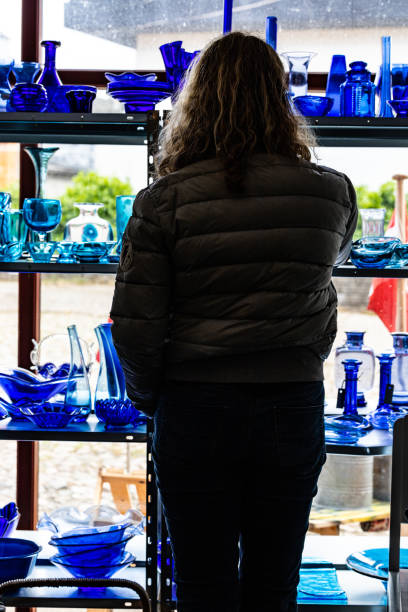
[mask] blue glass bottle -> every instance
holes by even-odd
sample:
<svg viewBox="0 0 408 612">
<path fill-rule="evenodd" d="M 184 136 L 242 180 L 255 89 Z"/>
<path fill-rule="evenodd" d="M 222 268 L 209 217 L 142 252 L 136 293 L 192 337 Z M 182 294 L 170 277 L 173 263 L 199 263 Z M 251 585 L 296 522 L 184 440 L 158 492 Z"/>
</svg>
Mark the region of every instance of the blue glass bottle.
<svg viewBox="0 0 408 612">
<path fill-rule="evenodd" d="M 71 358 L 71 362 L 65 398 L 65 405 L 70 408 L 81 406 L 81 411 L 79 415 L 72 420 L 77 423 L 85 421 L 90 413 L 92 407 L 91 394 L 88 375 L 75 324 L 68 327 L 68 333 L 70 342 Z"/>
<path fill-rule="evenodd" d="M 398 333 L 392 333 L 395 358 L 392 365 L 391 376 L 391 382 L 394 386 L 392 404 L 400 407 L 405 406 L 408 410 L 408 333 L 396 332 Z"/>
<path fill-rule="evenodd" d="M 340 113 L 342 116 L 355 117 L 375 116 L 375 86 L 371 81 L 371 74 L 366 68 L 367 64 L 361 60 L 350 63 L 351 70 L 348 71 L 346 80 L 340 87 Z"/>
<path fill-rule="evenodd" d="M 45 49 L 45 58 L 44 67 L 38 82 L 44 86 L 47 91 L 48 99 L 48 104 L 47 111 L 49 112 L 51 108 L 53 95 L 54 95 L 58 87 L 62 85 L 62 83 L 56 69 L 56 49 L 62 44 L 58 41 L 51 41 L 42 41 L 41 44 Z"/>
<path fill-rule="evenodd" d="M 392 388 L 389 388 L 391 381 L 392 366 L 395 355 L 391 353 L 383 353 L 377 356 L 380 363 L 379 401 L 376 410 L 372 412 L 368 415 L 368 418 L 373 427 L 379 429 L 389 429 L 391 423 L 405 414 L 399 407 L 392 405 Z"/>
</svg>

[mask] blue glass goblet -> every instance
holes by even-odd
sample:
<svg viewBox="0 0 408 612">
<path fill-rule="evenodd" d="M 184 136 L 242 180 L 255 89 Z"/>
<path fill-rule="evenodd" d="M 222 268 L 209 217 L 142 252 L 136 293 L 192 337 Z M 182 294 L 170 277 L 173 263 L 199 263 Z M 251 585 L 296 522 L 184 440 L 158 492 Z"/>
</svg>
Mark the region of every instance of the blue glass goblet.
<svg viewBox="0 0 408 612">
<path fill-rule="evenodd" d="M 25 222 L 29 229 L 35 231 L 38 235 L 40 241 L 45 241 L 46 234 L 56 228 L 61 219 L 61 214 L 62 214 L 60 201 L 55 199 L 35 198 L 25 198 L 23 206 L 23 214 Z"/>
</svg>

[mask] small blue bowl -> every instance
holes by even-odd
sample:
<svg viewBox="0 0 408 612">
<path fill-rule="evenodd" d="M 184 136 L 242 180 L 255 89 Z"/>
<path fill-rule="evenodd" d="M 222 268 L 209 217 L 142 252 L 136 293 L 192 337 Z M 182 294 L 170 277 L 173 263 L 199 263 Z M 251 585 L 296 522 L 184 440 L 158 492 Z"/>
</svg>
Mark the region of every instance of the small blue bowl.
<svg viewBox="0 0 408 612">
<path fill-rule="evenodd" d="M 80 407 L 72 408 L 65 406 L 64 402 L 46 402 L 42 403 L 38 403 L 26 404 L 20 408 L 21 412 L 31 420 L 37 427 L 48 429 L 60 429 L 65 427 L 80 413 L 81 409 Z"/>
<path fill-rule="evenodd" d="M 58 545 L 79 545 L 84 547 L 84 549 L 92 547 L 96 544 L 97 545 L 116 544 L 121 542 L 129 533 L 125 535 L 125 531 L 132 527 L 131 523 L 128 522 L 115 525 L 96 527 L 91 527 L 79 528 L 66 532 L 61 535 L 55 535 L 51 537 L 51 541 Z"/>
<path fill-rule="evenodd" d="M 42 548 L 32 541 L 24 539 L 14 538 L 0 538 L 0 582 L 10 580 L 26 578 L 31 572 L 36 562 L 38 555 Z"/>
<path fill-rule="evenodd" d="M 302 115 L 307 116 L 325 116 L 331 110 L 334 101 L 333 98 L 321 96 L 306 95 L 304 96 L 298 96 L 292 99 L 297 109 Z"/>
<path fill-rule="evenodd" d="M 386 237 L 381 237 L 377 238 L 371 237 L 366 237 L 356 241 L 353 244 L 350 255 L 350 259 L 355 266 L 359 268 L 385 268 L 390 263 L 394 253 L 395 248 L 402 244 L 398 238 Z"/>
<path fill-rule="evenodd" d="M 108 250 L 108 245 L 104 242 L 85 242 L 81 243 L 76 243 L 73 252 L 74 256 L 82 263 L 97 263 L 104 257 Z"/>
<path fill-rule="evenodd" d="M 49 263 L 57 247 L 57 242 L 47 241 L 41 242 L 37 241 L 35 242 L 28 242 L 28 248 L 29 252 L 34 262 L 41 263 Z"/>
<path fill-rule="evenodd" d="M 23 244 L 21 242 L 13 241 L 15 242 L 10 242 L 6 244 L 0 245 L 0 261 L 8 262 L 17 260 L 21 257 Z"/>
<path fill-rule="evenodd" d="M 396 116 L 401 117 L 408 117 L 408 99 L 401 99 L 399 100 L 389 100 L 387 101 L 388 105 L 392 108 Z"/>
<path fill-rule="evenodd" d="M 100 400 L 96 399 L 95 404 L 95 413 L 99 421 L 105 424 L 106 429 L 119 427 L 119 428 L 131 425 L 135 425 L 138 421 L 140 416 L 140 412 L 129 399 L 124 400 L 114 399 L 110 399 Z"/>
</svg>

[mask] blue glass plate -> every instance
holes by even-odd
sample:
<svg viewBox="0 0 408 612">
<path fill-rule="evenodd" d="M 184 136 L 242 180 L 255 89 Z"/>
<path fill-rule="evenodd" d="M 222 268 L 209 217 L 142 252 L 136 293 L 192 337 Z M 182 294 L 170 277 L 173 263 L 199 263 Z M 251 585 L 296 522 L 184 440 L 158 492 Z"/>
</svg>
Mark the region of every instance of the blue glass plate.
<svg viewBox="0 0 408 612">
<path fill-rule="evenodd" d="M 383 580 L 388 580 L 388 572 L 389 548 L 376 548 L 374 549 L 369 549 L 353 553 L 347 557 L 346 562 L 349 568 L 361 574 Z M 400 567 L 404 569 L 408 567 L 408 549 L 400 549 Z"/>
<path fill-rule="evenodd" d="M 108 83 L 106 88 L 108 94 L 117 91 L 130 91 L 135 92 L 142 91 L 168 92 L 169 95 L 173 92 L 168 82 L 152 81 L 140 81 L 136 83 L 125 83 L 122 81 L 117 81 Z"/>
<path fill-rule="evenodd" d="M 328 567 L 314 568 L 301 567 L 300 572 L 300 581 L 298 587 L 298 601 L 303 601 L 330 600 L 331 604 L 338 600 L 344 603 L 347 599 L 346 593 L 341 587 L 338 581 L 336 569 Z"/>
</svg>

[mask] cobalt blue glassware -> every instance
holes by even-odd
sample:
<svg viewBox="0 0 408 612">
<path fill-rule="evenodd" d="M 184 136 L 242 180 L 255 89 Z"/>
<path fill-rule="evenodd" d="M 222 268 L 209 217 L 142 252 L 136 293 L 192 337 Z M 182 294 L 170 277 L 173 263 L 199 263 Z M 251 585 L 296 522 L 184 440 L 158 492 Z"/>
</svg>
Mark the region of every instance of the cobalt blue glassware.
<svg viewBox="0 0 408 612">
<path fill-rule="evenodd" d="M 122 400 L 118 399 L 95 400 L 95 413 L 99 421 L 104 423 L 106 429 L 125 428 L 123 427 L 132 426 L 144 422 L 145 418 L 135 407 L 130 399 Z"/>
<path fill-rule="evenodd" d="M 25 84 L 34 83 L 36 78 L 41 70 L 40 63 L 36 62 L 20 62 L 12 66 L 12 71 L 15 78 L 16 84 L 25 83 Z"/>
<path fill-rule="evenodd" d="M 266 33 L 265 37 L 266 43 L 272 47 L 276 52 L 277 44 L 277 17 L 273 16 L 267 16 L 266 19 Z"/>
<path fill-rule="evenodd" d="M 86 556 L 90 564 L 95 564 L 104 558 L 117 559 L 121 556 L 128 542 L 135 536 L 131 532 L 128 536 L 125 535 L 119 542 L 109 544 L 102 542 L 103 543 L 84 544 L 77 544 L 65 545 L 51 539 L 48 543 L 58 550 L 58 556 L 62 558 L 65 557 L 68 561 L 70 557 L 72 560 L 82 561 Z"/>
<path fill-rule="evenodd" d="M 97 263 L 106 255 L 108 248 L 107 242 L 84 242 L 82 243 L 76 243 L 73 249 L 73 253 L 75 257 L 79 262 L 84 263 Z"/>
<path fill-rule="evenodd" d="M 334 101 L 331 108 L 327 113 L 328 116 L 340 116 L 340 87 L 346 79 L 347 68 L 346 63 L 346 59 L 344 55 L 333 55 L 332 58 L 330 70 L 328 76 L 326 88 L 326 97 L 330 98 Z"/>
<path fill-rule="evenodd" d="M 33 261 L 39 263 L 49 263 L 51 260 L 56 250 L 58 242 L 52 241 L 44 241 L 38 240 L 27 243 L 29 253 Z"/>
<path fill-rule="evenodd" d="M 134 526 L 129 522 L 119 524 L 96 527 L 89 527 L 79 528 L 66 532 L 61 535 L 53 535 L 50 539 L 56 544 L 61 545 L 80 545 L 84 546 L 84 550 L 96 544 L 97 545 L 117 544 L 121 542 L 132 533 Z"/>
<path fill-rule="evenodd" d="M 79 407 L 67 407 L 62 400 L 62 402 L 42 402 L 27 404 L 21 407 L 21 410 L 24 415 L 38 427 L 48 429 L 58 429 L 65 428 L 75 417 L 79 415 L 81 408 Z"/>
<path fill-rule="evenodd" d="M 63 568 L 71 575 L 76 578 L 100 579 L 113 577 L 112 576 L 128 566 L 135 561 L 135 557 L 130 553 L 125 551 L 122 555 L 119 561 L 114 564 L 110 564 L 105 566 L 101 565 L 92 565 L 67 563 L 67 561 L 56 555 L 50 558 L 50 561 L 56 565 Z"/>
<path fill-rule="evenodd" d="M 382 44 L 382 62 L 380 70 L 381 70 L 380 97 L 380 106 L 379 117 L 393 117 L 392 111 L 387 101 L 391 99 L 391 66 L 390 62 L 391 44 L 391 36 L 384 36 L 381 38 Z"/>
<path fill-rule="evenodd" d="M 14 60 L 11 63 L 5 64 L 0 65 L 0 112 L 6 112 L 9 99 L 11 91 L 9 80 L 10 71 L 14 64 Z"/>
<path fill-rule="evenodd" d="M 328 97 L 311 95 L 307 95 L 303 96 L 296 96 L 293 100 L 296 107 L 301 114 L 305 116 L 322 116 L 327 115 L 333 104 L 333 99 Z"/>
<path fill-rule="evenodd" d="M 349 64 L 351 69 L 346 74 L 346 80 L 340 87 L 340 113 L 342 116 L 355 117 L 375 116 L 375 86 L 371 81 L 371 74 L 366 68 L 367 64 L 362 61 L 356 61 Z"/>
<path fill-rule="evenodd" d="M 384 268 L 389 264 L 393 256 L 395 248 L 402 244 L 398 238 L 386 237 L 368 237 L 366 238 L 362 238 L 354 242 L 351 250 L 350 257 L 351 260 L 354 265 L 359 268 Z"/>
<path fill-rule="evenodd" d="M 66 392 L 65 397 L 65 405 L 67 409 L 72 410 L 79 408 L 79 413 L 74 417 L 73 422 L 82 422 L 86 420 L 90 413 L 92 408 L 91 394 L 87 370 L 75 324 L 67 327 L 70 341 L 71 360 Z"/>
<path fill-rule="evenodd" d="M 398 407 L 392 404 L 392 395 L 391 379 L 392 365 L 396 355 L 389 353 L 383 353 L 377 356 L 380 363 L 379 399 L 376 410 L 372 412 L 368 415 L 368 419 L 374 428 L 389 430 L 392 422 L 405 415 L 405 412 Z"/>
<path fill-rule="evenodd" d="M 8 580 L 21 579 L 26 578 L 32 571 L 36 562 L 38 555 L 42 548 L 34 542 L 29 540 L 17 538 L 0 538 L 0 582 L 4 582 Z"/>
<path fill-rule="evenodd" d="M 75 242 L 67 241 L 61 241 L 57 243 L 57 249 L 60 254 L 58 259 L 58 263 L 75 263 L 76 259 L 73 253 L 74 248 L 77 244 Z"/>
<path fill-rule="evenodd" d="M 154 110 L 155 105 L 159 102 L 167 98 L 173 93 L 169 83 L 150 81 L 138 81 L 127 83 L 123 82 L 108 82 L 106 91 L 110 96 L 124 104 L 126 113 L 141 112 L 146 112 L 150 110 Z"/>
<path fill-rule="evenodd" d="M 59 150 L 59 147 L 45 147 L 25 146 L 24 149 L 29 156 L 33 164 L 35 173 L 36 185 L 36 190 L 35 194 L 36 198 L 44 198 L 45 194 L 44 192 L 49 159 L 52 157 L 55 152 Z"/>
<path fill-rule="evenodd" d="M 191 53 L 187 52 L 182 47 L 182 41 L 172 41 L 174 42 L 164 44 L 159 47 L 165 67 L 167 77 L 168 85 L 173 93 L 175 93 L 179 87 L 183 78 L 185 71 L 196 56 L 200 51 L 195 51 Z"/>
<path fill-rule="evenodd" d="M 137 195 L 122 195 L 116 197 L 116 216 L 117 238 L 118 241 L 122 239 L 123 233 L 132 214 L 134 201 Z"/>
<path fill-rule="evenodd" d="M 79 113 L 92 113 L 92 103 L 96 96 L 96 87 L 95 91 L 85 90 L 81 90 L 75 89 L 67 91 L 65 94 L 69 104 L 69 111 Z"/>
<path fill-rule="evenodd" d="M 399 86 L 403 87 L 408 86 L 408 64 L 392 64 L 391 69 L 391 81 L 392 87 Z"/>
<path fill-rule="evenodd" d="M 408 87 L 406 86 L 396 86 L 392 87 L 392 99 L 395 100 L 406 100 L 408 97 Z"/>
<path fill-rule="evenodd" d="M 11 92 L 9 102 L 9 110 L 17 112 L 43 112 L 46 110 L 48 103 L 48 99 L 47 92 L 41 84 L 29 83 L 20 83 L 15 85 L 15 86 Z"/>
<path fill-rule="evenodd" d="M 9 537 L 13 534 L 17 527 L 20 517 L 18 509 L 14 502 L 10 502 L 10 503 L 0 509 L 0 538 Z"/>
<path fill-rule="evenodd" d="M 404 406 L 408 410 L 408 333 L 398 332 L 392 333 L 395 358 L 392 363 L 391 378 L 391 382 L 393 385 L 393 391 L 392 404 L 398 406 Z"/>
<path fill-rule="evenodd" d="M 0 399 L 0 420 L 2 420 L 8 417 L 9 415 L 7 408 L 7 407 L 2 405 L 3 400 Z"/>
<path fill-rule="evenodd" d="M 56 50 L 62 44 L 58 41 L 42 41 L 41 44 L 45 50 L 45 58 L 44 67 L 39 79 L 38 82 L 46 88 L 48 96 L 48 102 L 47 111 L 52 113 L 52 105 L 53 97 L 56 91 L 62 84 L 56 69 Z"/>
<path fill-rule="evenodd" d="M 392 108 L 395 113 L 396 116 L 403 117 L 407 117 L 408 115 L 408 99 L 399 99 L 397 100 L 389 100 L 387 101 L 388 105 Z"/>
<path fill-rule="evenodd" d="M 135 84 L 141 81 L 156 81 L 158 76 L 154 73 L 144 74 L 140 74 L 128 71 L 119 74 L 106 72 L 104 74 L 109 83 L 110 82 L 128 84 Z"/>
<path fill-rule="evenodd" d="M 27 227 L 38 234 L 40 240 L 44 241 L 46 234 L 56 228 L 61 219 L 61 204 L 59 200 L 42 198 L 24 198 L 23 209 L 24 219 Z"/>
<path fill-rule="evenodd" d="M 97 94 L 97 88 L 93 86 L 81 85 L 62 85 L 57 87 L 54 93 L 52 101 L 49 107 L 49 112 L 70 113 L 70 104 L 66 94 L 70 91 L 86 92 L 87 91 Z"/>
</svg>

